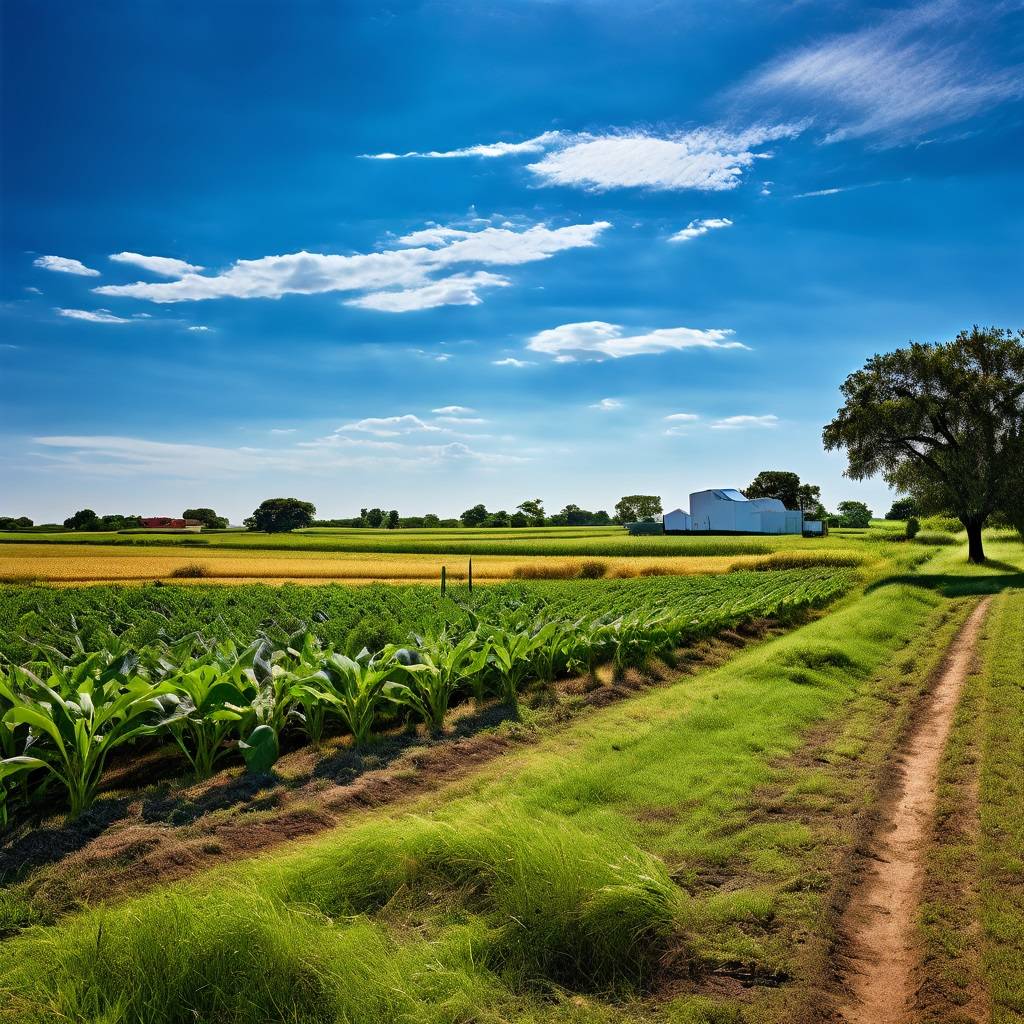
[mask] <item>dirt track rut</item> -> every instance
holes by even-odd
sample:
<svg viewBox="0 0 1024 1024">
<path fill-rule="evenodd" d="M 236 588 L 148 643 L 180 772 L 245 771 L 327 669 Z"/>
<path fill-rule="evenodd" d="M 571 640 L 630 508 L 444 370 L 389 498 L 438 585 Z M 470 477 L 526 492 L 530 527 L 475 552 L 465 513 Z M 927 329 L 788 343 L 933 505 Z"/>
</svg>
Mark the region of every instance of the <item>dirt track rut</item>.
<svg viewBox="0 0 1024 1024">
<path fill-rule="evenodd" d="M 843 918 L 842 931 L 846 938 L 846 958 L 843 966 L 845 998 L 840 1008 L 841 1018 L 851 1024 L 906 1024 L 912 1013 L 915 977 L 919 962 L 916 927 L 923 881 L 926 848 L 934 817 L 939 769 L 990 599 L 985 599 L 975 608 L 950 648 L 941 673 L 907 741 L 899 765 L 894 798 L 888 807 L 872 851 L 874 857 L 854 889 Z"/>
</svg>

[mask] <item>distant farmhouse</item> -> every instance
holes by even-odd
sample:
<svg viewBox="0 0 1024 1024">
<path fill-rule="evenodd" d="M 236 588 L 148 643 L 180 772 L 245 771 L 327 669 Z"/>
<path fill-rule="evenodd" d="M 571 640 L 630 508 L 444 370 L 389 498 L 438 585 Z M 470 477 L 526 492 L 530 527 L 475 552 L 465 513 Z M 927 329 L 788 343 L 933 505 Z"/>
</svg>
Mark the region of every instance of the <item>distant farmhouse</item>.
<svg viewBox="0 0 1024 1024">
<path fill-rule="evenodd" d="M 664 532 L 668 534 L 703 533 L 732 534 L 799 534 L 817 536 L 823 535 L 826 531 L 822 521 L 804 519 L 802 511 L 786 509 L 782 501 L 774 498 L 747 499 L 740 491 L 726 488 L 705 490 L 690 494 L 690 513 L 677 508 L 663 516 Z"/>
<path fill-rule="evenodd" d="M 200 532 L 203 525 L 202 521 L 191 519 L 164 517 L 150 517 L 141 519 L 141 526 L 146 529 L 165 531 L 169 530 L 193 532 Z"/>
</svg>

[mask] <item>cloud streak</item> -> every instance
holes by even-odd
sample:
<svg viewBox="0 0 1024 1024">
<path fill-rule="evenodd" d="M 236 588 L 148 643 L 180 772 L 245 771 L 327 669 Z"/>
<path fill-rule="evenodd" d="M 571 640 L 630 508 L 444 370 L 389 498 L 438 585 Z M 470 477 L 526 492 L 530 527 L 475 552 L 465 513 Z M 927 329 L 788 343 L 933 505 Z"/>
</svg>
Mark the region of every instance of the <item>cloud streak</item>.
<svg viewBox="0 0 1024 1024">
<path fill-rule="evenodd" d="M 713 230 L 718 230 L 733 226 L 733 221 L 727 218 L 711 218 L 690 221 L 687 227 L 673 234 L 668 240 L 673 243 L 689 241 L 702 236 Z"/>
<path fill-rule="evenodd" d="M 122 252 L 117 254 L 110 254 L 109 259 L 114 262 L 137 266 L 161 276 L 170 277 L 179 277 L 187 273 L 196 273 L 202 271 L 204 267 L 191 264 L 183 260 L 169 257 L 149 256 L 131 252 Z"/>
<path fill-rule="evenodd" d="M 579 358 L 619 358 L 694 349 L 747 350 L 748 346 L 732 339 L 733 331 L 726 329 L 699 329 L 680 327 L 655 330 L 637 334 L 627 334 L 622 326 L 600 321 L 565 324 L 540 332 L 528 340 L 526 349 L 554 357 L 561 362 L 574 361 Z"/>
<path fill-rule="evenodd" d="M 955 2 L 939 2 L 901 11 L 858 31 L 836 35 L 790 53 L 762 68 L 736 91 L 740 97 L 757 103 L 782 100 L 827 126 L 826 144 L 867 136 L 884 146 L 897 145 L 919 137 L 922 133 L 955 123 L 1024 94 L 1024 79 L 1019 68 L 994 69 L 984 64 L 980 48 L 970 45 L 971 25 Z"/>
<path fill-rule="evenodd" d="M 85 265 L 76 259 L 52 255 L 44 255 L 38 257 L 33 261 L 33 265 L 38 268 L 61 273 L 65 273 L 80 276 L 96 277 L 100 276 L 100 272 Z"/>
<path fill-rule="evenodd" d="M 102 286 L 94 290 L 101 295 L 144 299 L 159 304 L 226 298 L 247 299 L 344 292 L 363 292 L 348 303 L 378 311 L 405 312 L 450 304 L 473 305 L 480 303 L 479 289 L 508 286 L 507 277 L 485 271 L 451 271 L 466 264 L 509 267 L 545 260 L 563 251 L 594 246 L 610 223 L 600 222 L 553 227 L 540 223 L 521 229 L 492 226 L 473 231 L 443 226 L 432 227 L 399 240 L 395 249 L 349 255 L 301 252 L 252 260 L 238 260 L 224 272 L 212 276 L 189 272 L 175 280 Z"/>
<path fill-rule="evenodd" d="M 541 185 L 579 187 L 596 193 L 618 188 L 641 188 L 655 191 L 674 190 L 725 191 L 738 187 L 745 170 L 770 153 L 758 151 L 771 142 L 796 137 L 804 127 L 799 123 L 757 125 L 744 130 L 709 127 L 666 133 L 638 130 L 599 133 L 550 131 L 519 143 L 491 143 L 444 151 L 374 154 L 375 159 L 446 159 L 472 157 L 492 158 L 534 153 L 541 157 L 526 168 Z"/>
</svg>

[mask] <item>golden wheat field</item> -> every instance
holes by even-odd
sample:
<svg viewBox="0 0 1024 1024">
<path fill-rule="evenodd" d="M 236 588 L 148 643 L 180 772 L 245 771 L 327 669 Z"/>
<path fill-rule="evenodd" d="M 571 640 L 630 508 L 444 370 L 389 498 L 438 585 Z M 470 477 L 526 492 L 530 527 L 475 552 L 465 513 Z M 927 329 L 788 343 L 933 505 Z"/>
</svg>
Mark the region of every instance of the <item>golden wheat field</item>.
<svg viewBox="0 0 1024 1024">
<path fill-rule="evenodd" d="M 273 584 L 292 582 L 396 582 L 437 581 L 444 565 L 450 580 L 465 579 L 469 561 L 463 556 L 423 554 L 383 554 L 224 549 L 173 552 L 165 548 L 128 548 L 115 546 L 26 544 L 0 548 L 0 581 L 69 584 L 156 581 L 234 583 L 257 580 Z M 564 556 L 511 555 L 482 555 L 473 557 L 473 579 L 485 582 L 521 577 L 556 578 L 590 574 L 609 577 L 651 574 L 686 574 L 721 573 L 758 560 L 758 556 L 568 558 Z"/>
</svg>

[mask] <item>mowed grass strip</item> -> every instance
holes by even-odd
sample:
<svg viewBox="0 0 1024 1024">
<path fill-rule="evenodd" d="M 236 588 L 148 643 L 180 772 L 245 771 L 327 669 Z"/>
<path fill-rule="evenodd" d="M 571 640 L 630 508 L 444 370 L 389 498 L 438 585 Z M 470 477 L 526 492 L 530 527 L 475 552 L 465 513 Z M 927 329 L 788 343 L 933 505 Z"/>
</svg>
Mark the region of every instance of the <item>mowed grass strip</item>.
<svg viewBox="0 0 1024 1024">
<path fill-rule="evenodd" d="M 743 654 L 725 667 L 614 706 L 403 811 L 368 812 L 360 823 L 329 833 L 286 855 L 262 858 L 13 939 L 0 948 L 0 1002 L 10 1020 L 281 1021 L 551 1021 L 604 1022 L 634 1013 L 605 1006 L 596 996 L 636 999 L 668 978 L 682 979 L 735 962 L 781 977 L 794 966 L 770 942 L 772 917 L 795 912 L 814 918 L 829 880 L 802 878 L 805 854 L 817 842 L 811 830 L 790 820 L 737 819 L 759 789 L 778 778 L 777 763 L 798 749 L 811 726 L 837 718 L 915 636 L 927 632 L 943 599 L 927 589 L 889 585 L 794 633 Z M 752 888 L 687 894 L 669 870 L 739 863 L 762 870 L 767 882 Z M 668 1003 L 635 1003 L 634 1019 L 697 1020 L 701 1005 L 682 994 Z"/>
</svg>

